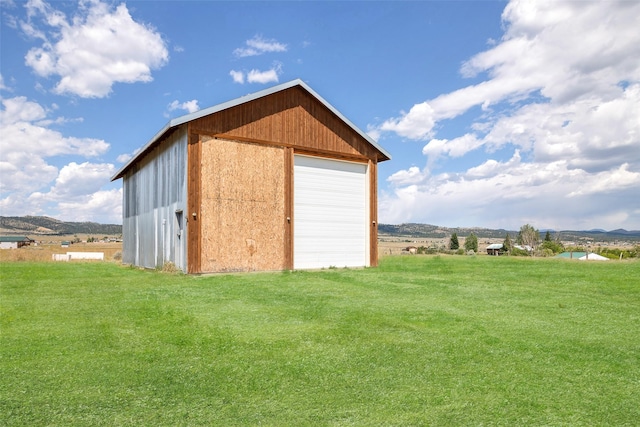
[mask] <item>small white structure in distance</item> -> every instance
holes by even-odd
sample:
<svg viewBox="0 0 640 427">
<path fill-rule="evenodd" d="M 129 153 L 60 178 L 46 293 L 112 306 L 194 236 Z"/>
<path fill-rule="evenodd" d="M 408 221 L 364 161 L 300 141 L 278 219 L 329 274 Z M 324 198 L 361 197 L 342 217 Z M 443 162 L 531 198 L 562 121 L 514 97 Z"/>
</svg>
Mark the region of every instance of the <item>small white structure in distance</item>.
<svg viewBox="0 0 640 427">
<path fill-rule="evenodd" d="M 601 261 L 608 261 L 609 259 L 600 255 L 593 253 L 589 253 L 577 259 L 580 260 L 587 260 L 592 261 L 590 260 Z"/>
<path fill-rule="evenodd" d="M 83 260 L 104 260 L 104 252 L 68 252 L 65 254 L 53 254 L 51 258 L 55 261 L 60 261 Z"/>
</svg>

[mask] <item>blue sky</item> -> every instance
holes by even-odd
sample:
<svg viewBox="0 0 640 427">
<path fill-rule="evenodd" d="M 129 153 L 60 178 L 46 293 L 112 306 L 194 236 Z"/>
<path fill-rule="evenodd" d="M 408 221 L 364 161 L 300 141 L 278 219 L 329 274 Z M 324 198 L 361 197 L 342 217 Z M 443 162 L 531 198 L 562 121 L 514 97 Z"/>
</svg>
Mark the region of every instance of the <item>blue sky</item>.
<svg viewBox="0 0 640 427">
<path fill-rule="evenodd" d="M 46 215 L 69 221 L 121 222 L 121 181 L 110 183 L 110 177 L 170 119 L 298 78 L 305 82 L 394 156 L 379 166 L 379 220 L 384 223 L 420 222 L 448 226 L 474 226 L 515 229 L 527 223 L 541 229 L 640 229 L 640 30 L 640 1 L 536 1 L 312 2 L 100 1 L 60 2 L 1 0 L 0 90 L 2 105 L 0 120 L 0 211 L 2 215 Z"/>
</svg>

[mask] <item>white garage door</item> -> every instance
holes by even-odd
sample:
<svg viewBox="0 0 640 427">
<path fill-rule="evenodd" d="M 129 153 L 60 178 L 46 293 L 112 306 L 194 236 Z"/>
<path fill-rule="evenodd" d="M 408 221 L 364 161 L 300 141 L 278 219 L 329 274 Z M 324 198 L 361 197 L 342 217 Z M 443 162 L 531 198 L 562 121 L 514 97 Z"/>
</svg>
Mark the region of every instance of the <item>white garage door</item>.
<svg viewBox="0 0 640 427">
<path fill-rule="evenodd" d="M 294 268 L 298 269 L 365 266 L 369 266 L 368 211 L 368 192 L 367 165 L 308 156 L 296 155 L 294 162 Z"/>
</svg>

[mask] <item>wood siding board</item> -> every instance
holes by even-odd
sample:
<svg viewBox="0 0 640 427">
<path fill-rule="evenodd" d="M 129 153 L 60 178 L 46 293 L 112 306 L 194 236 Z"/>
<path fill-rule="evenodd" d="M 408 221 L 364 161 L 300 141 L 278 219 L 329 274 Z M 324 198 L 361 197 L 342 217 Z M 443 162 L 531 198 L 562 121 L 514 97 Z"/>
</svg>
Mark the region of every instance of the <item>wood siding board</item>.
<svg viewBox="0 0 640 427">
<path fill-rule="evenodd" d="M 370 160 L 369 163 L 369 176 L 370 184 L 369 193 L 370 215 L 370 265 L 374 267 L 378 266 L 378 220 L 377 213 L 378 215 L 377 202 L 377 162 Z"/>
<path fill-rule="evenodd" d="M 293 237 L 293 223 L 294 219 L 293 198 L 294 160 L 294 152 L 292 148 L 285 148 L 284 172 L 285 182 L 284 188 L 285 212 L 284 225 L 285 229 L 284 242 L 285 269 L 291 270 L 294 268 L 293 259 L 294 248 L 293 247 L 294 242 Z"/>
<path fill-rule="evenodd" d="M 246 124 L 250 124 L 247 128 L 254 132 L 255 128 L 252 124 L 258 119 L 270 116 L 300 105 L 305 102 L 316 115 L 321 113 L 336 123 L 338 127 L 349 134 L 350 138 L 340 137 L 368 157 L 374 157 L 379 161 L 389 160 L 388 154 L 332 106 L 299 79 L 268 89 L 196 112 L 172 120 L 151 139 L 133 159 L 122 167 L 111 180 L 123 177 L 127 170 L 140 160 L 171 132 L 181 126 L 199 121 L 204 122 L 211 121 L 211 117 L 220 117 L 232 111 L 231 120 L 226 122 L 214 120 L 213 126 L 222 129 L 238 129 Z M 269 139 L 279 139 L 291 137 L 291 140 L 298 140 L 299 133 L 292 135 L 283 135 L 281 131 L 288 129 L 287 124 L 267 127 L 265 136 Z M 247 110 L 241 110 L 247 106 Z"/>
<path fill-rule="evenodd" d="M 258 141 L 262 140 L 270 143 L 309 149 L 369 158 L 377 158 L 377 152 L 373 146 L 311 95 L 299 87 L 294 87 L 278 93 L 224 110 L 195 120 L 191 124 L 192 128 L 209 135 L 223 135 L 238 139 L 246 138 Z"/>
<path fill-rule="evenodd" d="M 200 135 L 193 133 L 189 133 L 188 156 L 188 208 L 185 215 L 187 223 L 187 271 L 190 273 L 199 273 L 202 271 L 201 262 L 201 226 L 200 217 L 201 195 L 201 148 Z"/>
<path fill-rule="evenodd" d="M 311 156 L 316 156 L 348 161 L 365 163 L 369 160 L 367 157 L 359 155 L 353 155 L 331 151 L 318 149 L 313 150 L 306 148 L 295 148 L 294 150 L 296 154 L 306 155 Z"/>
</svg>

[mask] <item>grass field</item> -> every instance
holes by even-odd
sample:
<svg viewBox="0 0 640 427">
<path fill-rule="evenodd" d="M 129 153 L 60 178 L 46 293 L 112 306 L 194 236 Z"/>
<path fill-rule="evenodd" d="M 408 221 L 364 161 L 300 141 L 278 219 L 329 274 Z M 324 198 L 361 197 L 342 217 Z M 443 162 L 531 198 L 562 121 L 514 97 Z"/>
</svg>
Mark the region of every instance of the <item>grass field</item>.
<svg viewBox="0 0 640 427">
<path fill-rule="evenodd" d="M 140 270 L 111 263 L 49 263 L 5 262 L 0 264 L 0 425 L 189 426 L 193 425 L 344 426 L 478 425 L 633 426 L 640 420 L 640 262 L 589 262 L 503 257 L 396 256 L 383 258 L 380 268 L 205 276 L 197 277 Z"/>
<path fill-rule="evenodd" d="M 113 260 L 115 253 L 121 253 L 122 247 L 122 243 L 102 243 L 104 242 L 86 243 L 87 242 L 73 244 L 68 247 L 61 247 L 60 242 L 47 242 L 24 247 L 19 249 L 8 249 L 0 250 L 0 263 L 7 262 L 28 262 L 32 261 L 39 262 L 47 262 L 52 261 L 52 254 L 64 254 L 68 252 L 103 252 L 105 260 Z"/>
</svg>

